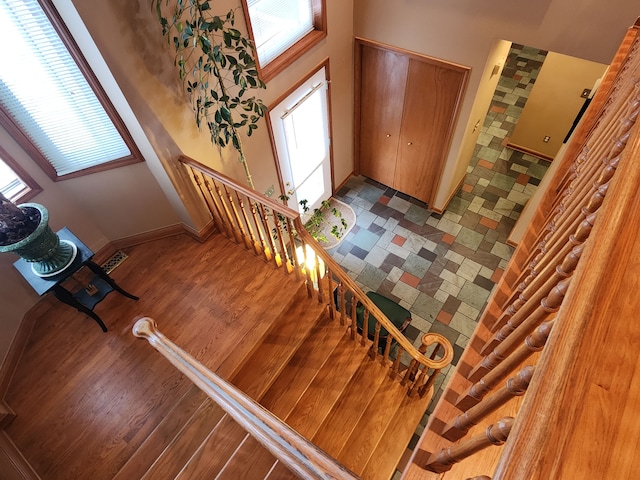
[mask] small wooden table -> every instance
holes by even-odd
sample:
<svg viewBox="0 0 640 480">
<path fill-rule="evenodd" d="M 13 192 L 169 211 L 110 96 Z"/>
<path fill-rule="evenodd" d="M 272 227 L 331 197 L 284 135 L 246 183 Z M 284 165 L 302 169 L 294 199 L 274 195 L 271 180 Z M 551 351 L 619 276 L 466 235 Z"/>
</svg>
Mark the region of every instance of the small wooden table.
<svg viewBox="0 0 640 480">
<path fill-rule="evenodd" d="M 138 300 L 139 297 L 132 295 L 117 285 L 115 281 L 97 264 L 92 261 L 94 254 L 87 246 L 66 227 L 57 232 L 60 239 L 69 241 L 77 246 L 77 254 L 72 263 L 58 274 L 47 277 L 41 277 L 32 272 L 31 263 L 21 258 L 14 262 L 14 266 L 36 292 L 41 296 L 51 291 L 57 299 L 94 319 L 105 333 L 107 328 L 103 321 L 92 309 L 111 292 L 115 291 L 134 300 Z M 76 292 L 71 292 L 62 286 L 62 283 L 85 266 L 93 272 L 94 276 L 90 283 L 97 288 L 97 292 L 91 295 L 83 288 Z"/>
</svg>

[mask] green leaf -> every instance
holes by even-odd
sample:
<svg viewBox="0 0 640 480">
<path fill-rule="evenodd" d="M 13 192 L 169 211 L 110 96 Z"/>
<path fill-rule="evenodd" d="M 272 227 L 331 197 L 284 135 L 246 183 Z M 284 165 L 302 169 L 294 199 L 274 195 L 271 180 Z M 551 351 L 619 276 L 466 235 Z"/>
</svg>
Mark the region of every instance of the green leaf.
<svg viewBox="0 0 640 480">
<path fill-rule="evenodd" d="M 224 106 L 222 106 L 220 110 L 222 116 L 226 121 L 230 122 L 232 121 L 231 116 L 231 114 L 228 108 Z"/>
</svg>

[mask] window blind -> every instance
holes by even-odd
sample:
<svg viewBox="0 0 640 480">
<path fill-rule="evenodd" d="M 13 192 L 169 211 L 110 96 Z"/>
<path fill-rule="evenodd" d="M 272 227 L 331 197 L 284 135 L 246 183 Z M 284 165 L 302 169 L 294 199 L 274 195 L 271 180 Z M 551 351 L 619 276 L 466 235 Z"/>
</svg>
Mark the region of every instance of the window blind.
<svg viewBox="0 0 640 480">
<path fill-rule="evenodd" d="M 131 152 L 50 22 L 36 0 L 0 0 L 0 40 L 4 46 L 0 71 L 0 104 L 21 128 L 60 176 L 129 156 Z"/>
<path fill-rule="evenodd" d="M 263 67 L 273 60 L 314 29 L 311 0 L 248 0 L 247 3 L 256 45 L 258 58 Z"/>
</svg>

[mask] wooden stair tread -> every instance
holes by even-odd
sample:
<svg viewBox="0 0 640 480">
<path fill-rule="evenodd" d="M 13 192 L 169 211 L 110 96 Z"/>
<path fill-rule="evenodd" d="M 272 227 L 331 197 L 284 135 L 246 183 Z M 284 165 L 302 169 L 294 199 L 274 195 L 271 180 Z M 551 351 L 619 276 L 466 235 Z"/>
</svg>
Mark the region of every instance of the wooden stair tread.
<svg viewBox="0 0 640 480">
<path fill-rule="evenodd" d="M 369 480 L 388 480 L 394 473 L 396 467 L 408 445 L 416 427 L 425 413 L 433 395 L 433 388 L 422 398 L 417 397 L 411 398 L 405 396 L 380 440 L 369 460 L 360 474 L 362 478 Z"/>
<path fill-rule="evenodd" d="M 257 441 L 249 435 L 234 454 L 232 459 L 225 466 L 215 479 L 218 480 L 239 480 L 244 479 L 248 480 L 261 479 L 268 475 L 276 462 L 276 458 Z"/>
<path fill-rule="evenodd" d="M 226 464 L 248 435 L 246 431 L 228 415 L 225 415 L 211 431 L 189 459 L 187 464 L 182 469 L 176 477 L 176 480 L 190 480 L 200 478 L 212 478 L 225 467 Z"/>
<path fill-rule="evenodd" d="M 264 480 L 299 480 L 300 477 L 287 468 L 281 461 L 277 461 L 272 470 L 265 478 Z"/>
<path fill-rule="evenodd" d="M 206 396 L 197 386 L 192 385 L 155 429 L 129 459 L 113 478 L 113 480 L 127 480 L 135 478 L 141 478 L 158 457 L 180 431 L 188 420 L 206 400 Z"/>
<path fill-rule="evenodd" d="M 271 329 L 236 373 L 231 380 L 234 385 L 252 398 L 259 400 L 284 368 L 303 342 L 313 327 L 326 309 L 326 306 L 308 299 L 306 287 L 300 283 L 296 292 L 290 299 L 289 305 L 282 310 L 277 321 L 273 325 Z"/>
<path fill-rule="evenodd" d="M 320 427 L 312 438 L 313 442 L 319 447 L 337 459 L 340 452 L 365 411 L 375 395 L 374 394 L 387 376 L 388 369 L 376 361 L 367 356 L 361 358 L 361 364 L 325 419 Z"/>
<path fill-rule="evenodd" d="M 286 418 L 291 412 L 321 368 L 328 360 L 339 341 L 345 337 L 346 327 L 332 324 L 327 325 L 329 318 L 326 312 L 317 327 L 313 329 L 289 361 L 286 367 L 259 401 L 265 408 L 281 418 Z"/>
<path fill-rule="evenodd" d="M 178 473 L 191 457 L 198 447 L 225 414 L 223 410 L 210 399 L 206 399 L 162 453 L 157 460 L 146 472 L 141 478 L 145 480 L 152 480 L 158 478 L 170 478 Z"/>
<path fill-rule="evenodd" d="M 397 381 L 391 378 L 387 374 L 340 452 L 336 457 L 348 468 L 357 474 L 363 470 L 381 439 L 391 423 L 396 411 L 407 396 L 407 387 L 402 385 Z"/>
<path fill-rule="evenodd" d="M 365 349 L 344 335 L 331 353 L 331 361 L 323 365 L 292 411 L 284 420 L 295 430 L 308 439 L 313 437 L 351 379 L 362 363 L 362 355 L 358 354 Z"/>
</svg>

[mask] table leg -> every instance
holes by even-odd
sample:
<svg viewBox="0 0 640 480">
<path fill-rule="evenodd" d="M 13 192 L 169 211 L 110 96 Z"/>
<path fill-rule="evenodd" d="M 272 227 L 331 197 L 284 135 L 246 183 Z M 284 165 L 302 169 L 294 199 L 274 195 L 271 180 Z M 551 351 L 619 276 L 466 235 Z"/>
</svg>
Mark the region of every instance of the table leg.
<svg viewBox="0 0 640 480">
<path fill-rule="evenodd" d="M 54 295 L 62 302 L 93 318 L 97 322 L 101 328 L 103 332 L 107 332 L 107 327 L 98 315 L 90 309 L 86 307 L 77 301 L 69 291 L 57 284 L 53 289 Z"/>
<path fill-rule="evenodd" d="M 114 290 L 127 297 L 136 300 L 140 298 L 129 293 L 120 287 L 100 266 L 92 261 L 88 261 L 85 265 L 89 268 L 97 275 L 111 286 Z"/>
</svg>

